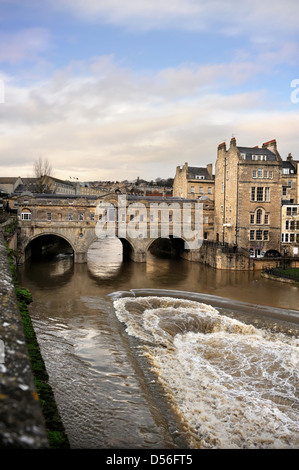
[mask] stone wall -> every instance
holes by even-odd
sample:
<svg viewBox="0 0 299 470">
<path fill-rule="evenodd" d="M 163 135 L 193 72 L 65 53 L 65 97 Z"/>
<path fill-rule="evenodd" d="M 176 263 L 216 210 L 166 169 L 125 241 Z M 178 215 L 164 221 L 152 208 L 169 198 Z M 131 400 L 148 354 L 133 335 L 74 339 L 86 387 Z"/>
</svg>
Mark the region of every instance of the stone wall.
<svg viewBox="0 0 299 470">
<path fill-rule="evenodd" d="M 253 259 L 240 252 L 226 252 L 224 248 L 215 244 L 211 243 L 204 243 L 200 249 L 187 252 L 183 253 L 182 257 L 191 261 L 196 261 L 210 266 L 216 269 L 222 270 L 243 271 L 250 271 L 254 269 L 254 264 Z"/>
<path fill-rule="evenodd" d="M 8 448 L 12 449 L 29 448 L 36 449 L 49 447 L 43 417 L 34 384 L 27 348 L 25 341 L 21 319 L 16 297 L 3 236 L 0 227 L 0 265 L 1 269 L 0 282 L 0 448 Z"/>
</svg>

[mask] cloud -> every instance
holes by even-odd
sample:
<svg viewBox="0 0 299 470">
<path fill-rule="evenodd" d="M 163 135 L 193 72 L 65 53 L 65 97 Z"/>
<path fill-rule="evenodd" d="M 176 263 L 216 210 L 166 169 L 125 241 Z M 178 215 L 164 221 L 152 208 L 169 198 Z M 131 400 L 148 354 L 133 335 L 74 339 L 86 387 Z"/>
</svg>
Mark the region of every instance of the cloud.
<svg viewBox="0 0 299 470">
<path fill-rule="evenodd" d="M 235 84 L 250 80 L 256 73 L 258 65 L 247 62 L 207 66 L 183 65 L 147 74 L 138 74 L 118 64 L 112 56 L 103 56 L 88 61 L 74 62 L 56 72 L 46 80 L 27 86 L 19 86 L 13 81 L 9 81 L 6 88 L 6 102 L 0 105 L 1 138 L 0 143 L 0 170 L 2 175 L 20 174 L 26 177 L 31 170 L 33 161 L 40 156 L 48 157 L 57 177 L 77 176 L 80 180 L 101 179 L 132 179 L 138 176 L 146 178 L 167 177 L 174 175 L 176 165 L 186 161 L 194 165 L 204 165 L 215 161 L 217 144 L 235 134 L 243 145 L 256 145 L 276 137 L 287 146 L 296 143 L 297 109 L 283 112 L 274 112 L 267 102 L 267 94 L 262 90 L 253 92 L 235 91 Z M 223 88 L 223 78 L 227 84 Z M 9 167 L 13 160 L 14 168 Z M 287 152 L 295 150 L 288 147 Z"/>
<path fill-rule="evenodd" d="M 49 32 L 43 28 L 36 27 L 36 28 L 23 29 L 17 32 L 0 32 L 0 42 L 1 46 L 0 51 L 0 63 L 5 62 L 13 64 L 26 61 L 33 62 L 38 59 L 41 59 L 41 53 L 50 48 L 51 41 Z"/>
<path fill-rule="evenodd" d="M 299 5 L 297 0 L 262 0 L 245 0 L 241 2 L 237 0 L 171 0 L 165 1 L 153 0 L 48 0 L 51 5 L 59 9 L 63 8 L 75 15 L 90 21 L 101 21 L 137 31 L 163 29 L 174 29 L 200 31 L 214 30 L 216 34 L 221 32 L 227 35 L 249 35 L 253 41 L 263 42 L 270 36 L 274 39 L 279 39 L 279 34 L 287 35 L 297 32 L 297 20 L 299 12 Z"/>
</svg>

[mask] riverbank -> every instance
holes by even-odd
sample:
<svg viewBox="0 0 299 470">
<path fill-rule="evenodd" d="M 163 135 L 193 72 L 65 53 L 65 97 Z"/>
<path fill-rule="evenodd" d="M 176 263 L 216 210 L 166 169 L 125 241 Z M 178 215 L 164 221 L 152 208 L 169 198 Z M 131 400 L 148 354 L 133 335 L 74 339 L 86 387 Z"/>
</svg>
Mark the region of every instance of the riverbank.
<svg viewBox="0 0 299 470">
<path fill-rule="evenodd" d="M 70 447 L 58 410 L 55 400 L 54 394 L 49 383 L 49 378 L 46 369 L 39 347 L 28 310 L 28 306 L 32 301 L 32 296 L 28 289 L 21 287 L 19 283 L 13 258 L 10 251 L 5 244 L 9 266 L 20 316 L 32 373 L 33 374 L 34 388 L 30 395 L 40 406 L 44 420 L 44 424 L 46 429 L 46 438 L 48 442 L 36 443 L 32 444 L 34 448 L 38 447 L 56 449 L 66 449 Z M 9 408 L 15 408 L 15 415 L 7 419 L 11 422 L 10 426 L 18 427 L 20 422 L 20 434 L 22 434 L 22 429 L 25 414 L 26 404 L 21 402 L 22 406 L 19 412 L 16 405 L 10 405 Z M 20 435 L 20 444 L 11 438 L 5 439 L 3 435 L 7 434 L 4 429 L 1 437 L 3 441 L 2 447 L 9 447 L 16 448 L 23 447 L 21 440 L 26 436 Z M 2 402 L 11 398 L 6 393 L 1 393 L 1 398 Z M 5 363 L 4 367 L 6 371 L 9 367 L 9 358 L 5 357 Z M 28 367 L 23 367 L 23 374 L 28 374 Z M 13 350 L 13 345 L 9 345 L 6 349 Z M 8 346 L 8 339 L 5 340 L 6 346 Z M 18 321 L 14 318 L 14 325 Z M 19 396 L 15 399 L 19 402 Z M 27 399 L 22 397 L 22 401 Z M 17 342 L 21 343 L 21 339 Z M 34 420 L 34 415 L 31 410 L 33 417 Z M 17 315 L 17 310 L 14 315 Z"/>
<path fill-rule="evenodd" d="M 273 269 L 266 270 L 261 272 L 261 276 L 267 279 L 269 279 L 277 281 L 296 285 L 298 286 L 299 284 L 299 268 L 276 269 L 275 269 L 271 268 Z"/>
</svg>

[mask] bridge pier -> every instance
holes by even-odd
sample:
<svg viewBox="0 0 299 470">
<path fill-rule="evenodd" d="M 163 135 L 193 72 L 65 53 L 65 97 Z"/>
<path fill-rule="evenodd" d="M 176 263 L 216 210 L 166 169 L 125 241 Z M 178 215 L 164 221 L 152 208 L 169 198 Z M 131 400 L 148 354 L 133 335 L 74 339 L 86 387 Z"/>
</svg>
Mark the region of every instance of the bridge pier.
<svg viewBox="0 0 299 470">
<path fill-rule="evenodd" d="M 78 252 L 74 251 L 74 263 L 81 264 L 87 263 L 87 252 Z"/>
<path fill-rule="evenodd" d="M 133 251 L 131 254 L 130 259 L 135 262 L 141 262 L 139 263 L 146 262 L 147 257 L 147 253 L 144 251 Z"/>
</svg>

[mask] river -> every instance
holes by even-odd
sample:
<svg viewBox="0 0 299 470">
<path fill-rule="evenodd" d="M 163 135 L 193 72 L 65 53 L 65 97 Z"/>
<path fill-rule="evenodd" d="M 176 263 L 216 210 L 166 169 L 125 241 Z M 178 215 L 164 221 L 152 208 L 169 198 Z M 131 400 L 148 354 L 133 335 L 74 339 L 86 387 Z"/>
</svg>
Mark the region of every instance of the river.
<svg viewBox="0 0 299 470">
<path fill-rule="evenodd" d="M 299 414 L 298 377 L 299 287 L 262 278 L 258 272 L 226 272 L 180 259 L 161 259 L 150 255 L 146 263 L 123 262 L 119 240 L 105 240 L 94 244 L 89 251 L 87 265 L 74 264 L 71 254 L 62 253 L 50 258 L 29 261 L 19 268 L 20 283 L 32 292 L 34 301 L 30 306 L 30 313 L 71 447 L 75 449 L 152 449 L 203 448 L 207 449 L 236 448 L 299 448 L 298 419 Z"/>
</svg>

